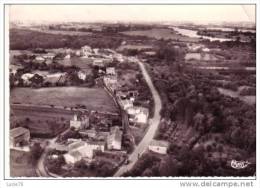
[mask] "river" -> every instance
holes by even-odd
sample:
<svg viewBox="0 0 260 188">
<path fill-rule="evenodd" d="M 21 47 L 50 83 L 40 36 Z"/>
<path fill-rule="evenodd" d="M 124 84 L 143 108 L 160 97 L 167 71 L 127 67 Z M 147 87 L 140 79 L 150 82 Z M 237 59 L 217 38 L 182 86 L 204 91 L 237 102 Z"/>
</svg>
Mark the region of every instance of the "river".
<svg viewBox="0 0 260 188">
<path fill-rule="evenodd" d="M 234 39 L 220 38 L 206 36 L 202 36 L 197 34 L 197 31 L 188 29 L 184 29 L 176 27 L 169 27 L 174 30 L 178 33 L 183 35 L 186 36 L 193 38 L 200 38 L 207 39 L 211 41 L 215 41 L 219 40 L 220 42 L 227 41 L 231 41 Z"/>
</svg>

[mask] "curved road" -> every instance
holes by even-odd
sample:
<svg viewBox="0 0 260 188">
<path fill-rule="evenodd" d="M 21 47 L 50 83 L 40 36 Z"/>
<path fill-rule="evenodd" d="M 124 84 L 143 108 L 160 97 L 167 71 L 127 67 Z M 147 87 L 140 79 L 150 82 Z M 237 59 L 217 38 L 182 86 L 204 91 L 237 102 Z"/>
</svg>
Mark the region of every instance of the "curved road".
<svg viewBox="0 0 260 188">
<path fill-rule="evenodd" d="M 45 147 L 43 152 L 39 160 L 38 161 L 37 165 L 36 172 L 39 177 L 60 177 L 58 176 L 57 176 L 53 174 L 52 175 L 47 171 L 45 166 L 44 163 L 44 161 L 45 157 L 46 159 L 47 153 L 49 150 L 54 144 L 57 138 L 56 136 L 55 138 L 51 139 L 49 139 L 46 147 Z"/>
<path fill-rule="evenodd" d="M 161 119 L 160 112 L 162 105 L 159 93 L 158 92 L 155 88 L 151 79 L 148 73 L 145 68 L 144 64 L 142 62 L 138 61 L 139 66 L 151 92 L 153 97 L 155 106 L 154 111 L 154 115 L 152 119 L 150 119 L 150 125 L 145 135 L 139 144 L 135 148 L 135 149 L 132 154 L 131 153 L 128 159 L 129 159 L 130 163 L 126 165 L 122 165 L 114 175 L 114 177 L 118 177 L 122 175 L 124 173 L 130 170 L 138 160 L 138 156 L 145 152 L 153 138 L 159 125 L 160 119 Z"/>
</svg>

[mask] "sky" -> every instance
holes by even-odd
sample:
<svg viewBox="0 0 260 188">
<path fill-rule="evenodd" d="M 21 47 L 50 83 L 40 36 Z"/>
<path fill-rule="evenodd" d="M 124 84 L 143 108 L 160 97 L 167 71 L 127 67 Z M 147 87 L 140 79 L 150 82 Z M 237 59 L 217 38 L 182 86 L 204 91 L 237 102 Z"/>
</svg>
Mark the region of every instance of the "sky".
<svg viewBox="0 0 260 188">
<path fill-rule="evenodd" d="M 47 21 L 52 22 L 75 21 L 93 22 L 100 21 L 121 21 L 125 22 L 140 21 L 181 21 L 210 22 L 217 22 L 228 21 L 232 22 L 241 21 L 246 21 L 255 22 L 255 5 L 10 5 L 9 13 L 10 15 L 10 21 Z"/>
</svg>

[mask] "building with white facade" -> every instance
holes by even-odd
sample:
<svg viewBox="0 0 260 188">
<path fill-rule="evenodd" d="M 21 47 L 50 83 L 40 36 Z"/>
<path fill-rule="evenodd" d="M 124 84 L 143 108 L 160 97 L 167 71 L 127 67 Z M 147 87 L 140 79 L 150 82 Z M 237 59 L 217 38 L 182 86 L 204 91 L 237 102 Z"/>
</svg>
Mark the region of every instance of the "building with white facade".
<svg viewBox="0 0 260 188">
<path fill-rule="evenodd" d="M 78 71 L 78 78 L 82 80 L 85 80 L 87 76 L 87 74 L 83 71 Z"/>
<path fill-rule="evenodd" d="M 75 130 L 79 130 L 88 128 L 89 126 L 89 117 L 85 115 L 79 117 L 75 114 L 72 120 L 70 120 L 70 127 L 76 128 L 75 129 Z"/>
<path fill-rule="evenodd" d="M 121 150 L 122 140 L 122 132 L 118 126 L 114 126 L 116 127 L 111 127 L 109 136 L 107 138 L 107 148 L 110 150 Z"/>
<path fill-rule="evenodd" d="M 109 75 L 116 75 L 115 67 L 107 67 L 106 70 L 106 74 Z"/>
<path fill-rule="evenodd" d="M 121 107 L 125 110 L 133 107 L 133 101 L 129 99 L 126 99 L 122 100 L 118 100 L 119 103 Z"/>
<path fill-rule="evenodd" d="M 148 123 L 149 111 L 147 108 L 134 106 L 132 107 L 126 109 L 126 110 L 129 116 L 130 116 L 129 121 L 135 123 L 139 123 L 144 124 Z"/>
<path fill-rule="evenodd" d="M 80 140 L 73 143 L 69 144 L 68 149 L 68 153 L 64 154 L 64 158 L 66 163 L 69 164 L 74 164 L 84 158 L 85 159 L 92 160 L 94 156 L 94 152 L 97 151 L 99 151 L 104 152 L 105 148 L 105 143 L 103 142 L 85 142 Z"/>
<path fill-rule="evenodd" d="M 162 154 L 167 154 L 167 150 L 169 146 L 169 143 L 166 141 L 156 140 L 152 140 L 150 144 L 149 145 L 148 149 L 151 151 Z"/>
</svg>

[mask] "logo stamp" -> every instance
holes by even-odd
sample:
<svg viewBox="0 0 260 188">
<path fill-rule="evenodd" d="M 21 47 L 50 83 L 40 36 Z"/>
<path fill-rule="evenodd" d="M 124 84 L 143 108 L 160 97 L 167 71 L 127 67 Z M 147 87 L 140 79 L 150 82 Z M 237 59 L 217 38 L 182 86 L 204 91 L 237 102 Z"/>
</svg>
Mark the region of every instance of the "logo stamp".
<svg viewBox="0 0 260 188">
<path fill-rule="evenodd" d="M 231 167 L 235 169 L 243 169 L 247 167 L 250 163 L 251 162 L 245 161 L 240 161 L 232 160 L 231 163 Z"/>
</svg>

